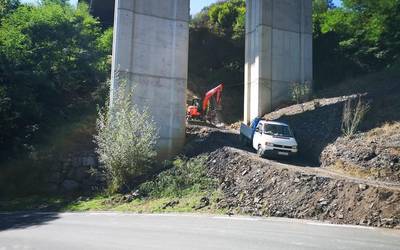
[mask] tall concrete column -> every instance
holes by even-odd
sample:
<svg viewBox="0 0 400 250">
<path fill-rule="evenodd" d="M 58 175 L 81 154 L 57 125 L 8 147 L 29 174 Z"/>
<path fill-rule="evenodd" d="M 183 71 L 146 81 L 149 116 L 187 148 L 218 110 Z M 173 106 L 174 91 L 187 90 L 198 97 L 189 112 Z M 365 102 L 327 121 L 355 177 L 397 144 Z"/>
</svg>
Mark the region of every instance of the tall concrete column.
<svg viewBox="0 0 400 250">
<path fill-rule="evenodd" d="M 290 100 L 290 85 L 295 82 L 307 82 L 312 83 L 312 0 L 246 0 L 247 7 L 246 28 L 245 63 L 245 81 L 244 114 L 244 122 L 248 123 L 254 118 L 268 113 L 281 104 Z"/>
<path fill-rule="evenodd" d="M 115 4 L 112 70 L 111 103 L 113 99 L 113 93 L 118 86 L 118 78 L 128 80 L 128 86 L 134 87 L 133 101 L 140 108 L 147 108 L 154 119 L 159 130 L 158 153 L 159 159 L 166 159 L 178 152 L 183 145 L 185 137 L 185 112 L 188 66 L 188 42 L 189 30 L 188 26 L 189 16 L 189 0 L 116 0 Z M 114 75 L 115 71 L 119 72 L 117 80 Z"/>
</svg>

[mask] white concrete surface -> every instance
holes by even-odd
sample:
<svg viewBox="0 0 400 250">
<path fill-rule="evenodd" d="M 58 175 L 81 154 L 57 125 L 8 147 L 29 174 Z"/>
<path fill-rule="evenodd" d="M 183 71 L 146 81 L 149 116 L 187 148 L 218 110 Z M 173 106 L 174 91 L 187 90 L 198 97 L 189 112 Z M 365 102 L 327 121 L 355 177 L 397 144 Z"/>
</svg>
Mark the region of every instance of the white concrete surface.
<svg viewBox="0 0 400 250">
<path fill-rule="evenodd" d="M 245 68 L 244 120 L 247 124 L 254 118 L 265 114 L 290 99 L 290 85 L 295 82 L 307 82 L 312 83 L 312 0 L 247 0 L 246 35 Z"/>
<path fill-rule="evenodd" d="M 185 112 L 188 66 L 188 40 L 189 30 L 188 26 L 189 16 L 189 0 L 115 0 L 114 34 L 111 93 L 118 87 L 118 80 L 125 79 L 134 90 L 133 101 L 139 108 L 147 108 L 152 115 L 159 129 L 158 155 L 159 159 L 166 159 L 178 152 L 183 145 L 185 137 Z M 118 79 L 114 76 L 118 70 Z M 111 94 L 111 103 L 114 98 Z"/>
</svg>

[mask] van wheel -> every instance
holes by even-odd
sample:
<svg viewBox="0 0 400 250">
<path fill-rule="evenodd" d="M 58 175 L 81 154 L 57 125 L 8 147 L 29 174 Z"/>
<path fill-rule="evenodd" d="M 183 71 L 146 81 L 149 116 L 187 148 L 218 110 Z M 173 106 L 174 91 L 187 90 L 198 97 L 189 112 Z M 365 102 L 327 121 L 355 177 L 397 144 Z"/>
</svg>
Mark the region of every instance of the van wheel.
<svg viewBox="0 0 400 250">
<path fill-rule="evenodd" d="M 257 154 L 261 157 L 263 157 L 264 153 L 264 151 L 261 146 L 262 145 L 258 145 Z"/>
</svg>

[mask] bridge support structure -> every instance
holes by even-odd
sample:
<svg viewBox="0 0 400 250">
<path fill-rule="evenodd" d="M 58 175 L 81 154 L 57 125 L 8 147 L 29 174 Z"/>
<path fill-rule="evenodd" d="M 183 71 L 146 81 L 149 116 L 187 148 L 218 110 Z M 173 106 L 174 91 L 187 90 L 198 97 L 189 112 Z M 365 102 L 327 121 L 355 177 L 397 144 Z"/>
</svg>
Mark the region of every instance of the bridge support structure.
<svg viewBox="0 0 400 250">
<path fill-rule="evenodd" d="M 189 17 L 190 0 L 115 0 L 113 53 L 112 66 L 111 103 L 113 102 L 113 93 L 118 87 L 121 79 L 126 79 L 130 88 L 134 88 L 133 101 L 139 108 L 147 108 L 153 117 L 159 130 L 158 153 L 158 159 L 167 159 L 179 152 L 184 144 L 185 136 L 185 111 L 188 67 Z M 312 82 L 312 0 L 246 0 L 247 7 L 246 26 L 244 120 L 248 124 L 251 119 L 269 112 L 280 105 L 290 100 L 290 85 L 295 82 Z"/>
<path fill-rule="evenodd" d="M 185 112 L 188 66 L 189 6 L 190 0 L 115 0 L 113 53 L 112 64 L 111 105 L 113 101 L 113 94 L 122 79 L 127 81 L 128 87 L 133 88 L 133 101 L 140 108 L 147 108 L 154 120 L 159 131 L 158 154 L 158 159 L 167 159 L 180 151 L 184 143 L 185 137 Z"/>
<path fill-rule="evenodd" d="M 291 100 L 291 92 L 290 88 L 293 83 L 312 83 L 312 0 L 246 0 L 247 10 L 246 22 L 245 67 L 244 116 L 244 122 L 248 123 L 254 118 L 265 114 L 285 103 Z"/>
</svg>

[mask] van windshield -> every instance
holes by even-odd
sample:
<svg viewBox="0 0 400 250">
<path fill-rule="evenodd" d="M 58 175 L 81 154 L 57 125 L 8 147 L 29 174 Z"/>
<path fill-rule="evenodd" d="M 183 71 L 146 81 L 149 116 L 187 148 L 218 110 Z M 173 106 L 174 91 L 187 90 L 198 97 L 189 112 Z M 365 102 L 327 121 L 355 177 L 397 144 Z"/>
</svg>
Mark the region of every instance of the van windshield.
<svg viewBox="0 0 400 250">
<path fill-rule="evenodd" d="M 267 134 L 277 136 L 289 137 L 293 137 L 293 135 L 289 127 L 288 126 L 273 124 L 265 124 L 264 127 L 264 132 Z"/>
</svg>

